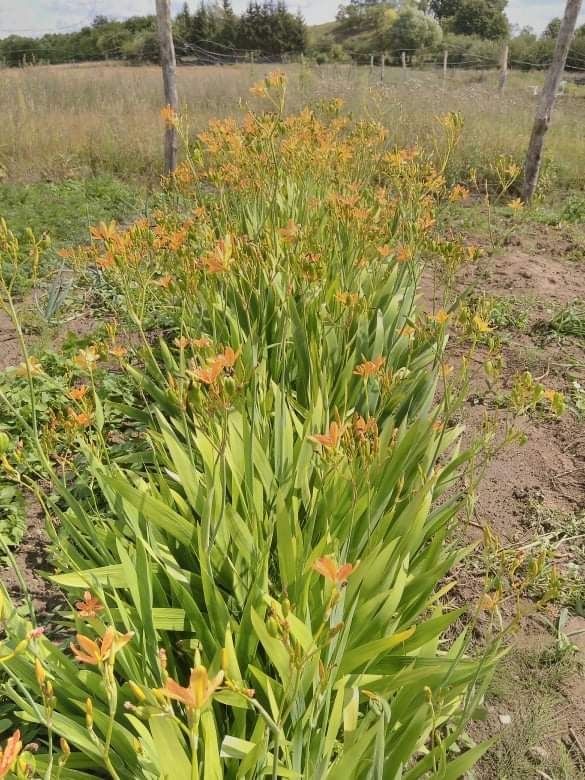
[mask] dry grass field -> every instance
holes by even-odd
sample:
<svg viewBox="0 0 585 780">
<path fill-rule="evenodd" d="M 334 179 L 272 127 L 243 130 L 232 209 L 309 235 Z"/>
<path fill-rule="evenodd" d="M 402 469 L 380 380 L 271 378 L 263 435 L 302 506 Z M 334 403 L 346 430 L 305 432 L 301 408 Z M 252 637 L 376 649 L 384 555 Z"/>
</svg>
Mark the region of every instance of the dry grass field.
<svg viewBox="0 0 585 780">
<path fill-rule="evenodd" d="M 120 64 L 41 67 L 0 71 L 0 116 L 0 164 L 8 181 L 58 180 L 64 178 L 109 173 L 128 178 L 156 179 L 161 166 L 161 76 L 158 67 L 127 67 Z M 391 141 L 400 146 L 417 143 L 432 147 L 436 133 L 435 116 L 451 111 L 461 112 L 466 124 L 454 163 L 464 179 L 470 168 L 485 170 L 498 155 L 508 155 L 521 162 L 535 109 L 534 87 L 542 83 L 542 74 L 512 72 L 504 97 L 497 94 L 497 73 L 461 70 L 452 70 L 445 84 L 439 71 L 409 71 L 405 76 L 400 69 L 386 68 L 384 84 L 380 83 L 378 70 L 341 64 L 316 67 L 287 66 L 289 82 L 288 110 L 292 111 L 321 99 L 341 97 L 356 117 L 378 119 L 391 130 Z M 241 113 L 246 104 L 257 105 L 247 88 L 265 74 L 265 66 L 179 67 L 178 82 L 180 101 L 193 133 L 203 128 L 210 118 Z M 582 142 L 585 119 L 585 86 L 569 85 L 566 96 L 561 99 L 547 143 L 548 175 L 566 186 L 578 185 L 585 177 L 585 148 Z"/>
</svg>

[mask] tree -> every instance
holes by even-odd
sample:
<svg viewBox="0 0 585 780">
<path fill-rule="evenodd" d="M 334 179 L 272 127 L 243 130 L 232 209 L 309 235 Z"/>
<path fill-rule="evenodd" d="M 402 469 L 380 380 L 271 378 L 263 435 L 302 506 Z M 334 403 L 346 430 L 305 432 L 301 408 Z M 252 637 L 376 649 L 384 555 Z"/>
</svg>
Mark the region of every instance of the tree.
<svg viewBox="0 0 585 780">
<path fill-rule="evenodd" d="M 560 30 L 561 24 L 561 18 L 555 17 L 549 22 L 542 35 L 543 38 L 548 39 L 556 40 L 558 36 Z"/>
<path fill-rule="evenodd" d="M 494 40 L 509 36 L 509 23 L 504 12 L 508 0 L 430 0 L 429 9 L 434 16 L 439 20 L 445 29 L 456 34 L 478 36 L 485 39 Z"/>
<path fill-rule="evenodd" d="M 461 3 L 461 0 L 430 0 L 429 5 L 429 10 L 437 19 L 441 20 L 448 19 L 454 16 L 458 9 Z"/>
<path fill-rule="evenodd" d="M 442 38 L 442 30 L 439 24 L 430 17 L 411 7 L 400 12 L 390 30 L 390 42 L 393 49 L 413 52 L 422 48 L 429 48 L 438 44 Z"/>
<path fill-rule="evenodd" d="M 449 29 L 457 34 L 468 35 L 475 35 L 488 40 L 495 40 L 507 37 L 509 33 L 509 24 L 504 10 L 508 0 L 461 0 L 458 8 L 455 13 L 448 21 Z"/>
</svg>

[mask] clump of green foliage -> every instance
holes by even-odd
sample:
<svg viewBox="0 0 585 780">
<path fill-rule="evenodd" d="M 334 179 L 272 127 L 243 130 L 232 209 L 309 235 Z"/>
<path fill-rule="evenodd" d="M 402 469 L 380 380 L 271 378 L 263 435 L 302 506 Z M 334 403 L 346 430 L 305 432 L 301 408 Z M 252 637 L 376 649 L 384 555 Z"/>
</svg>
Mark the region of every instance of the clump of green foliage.
<svg viewBox="0 0 585 780">
<path fill-rule="evenodd" d="M 450 422 L 458 394 L 447 382 L 443 359 L 446 319 L 420 317 L 415 300 L 424 260 L 444 254 L 452 264 L 458 246 L 435 236 L 435 208 L 446 193 L 440 165 L 417 149 L 388 149 L 385 130 L 375 122 L 352 122 L 340 114 L 340 102 L 285 117 L 285 78 L 277 72 L 253 88 L 269 102 L 268 112 L 248 116 L 241 127 L 231 120 L 213 122 L 171 182 L 193 201 L 188 218 L 168 208 L 122 231 L 113 223 L 94 227 L 91 244 L 70 254 L 76 268 L 88 263 L 122 298 L 135 332 L 127 345 L 112 331 L 107 345 L 82 348 L 73 361 L 86 380 L 68 391 L 72 411 L 50 431 L 61 457 L 57 469 L 40 430 L 35 383 L 44 367 L 28 355 L 22 369 L 30 390 L 30 437 L 53 495 L 37 493 L 46 505 L 57 570 L 52 578 L 68 600 L 57 632 L 2 598 L 4 694 L 15 706 L 8 716 L 33 730 L 38 752 L 23 751 L 19 731 L 14 733 L 5 752 L 16 771 L 45 777 L 180 778 L 329 777 L 457 778 L 469 770 L 486 749 L 465 737 L 500 652 L 496 641 L 476 658 L 470 652 L 470 628 L 483 605 L 455 608 L 448 596 L 455 583 L 448 573 L 466 553 L 451 541 L 458 514 L 468 500 L 459 477 L 472 452 L 460 450 L 461 429 Z M 130 402 L 119 404 L 118 449 L 106 437 L 106 390 L 97 373 L 99 363 L 119 359 L 132 388 Z M 0 251 L 14 266 L 29 260 L 7 230 Z M 443 117 L 444 155 L 449 156 L 461 126 L 457 117 Z M 146 325 L 156 310 L 174 326 L 156 334 Z M 5 306 L 14 312 L 10 286 L 4 283 Z M 443 400 L 434 402 L 439 381 Z"/>
</svg>

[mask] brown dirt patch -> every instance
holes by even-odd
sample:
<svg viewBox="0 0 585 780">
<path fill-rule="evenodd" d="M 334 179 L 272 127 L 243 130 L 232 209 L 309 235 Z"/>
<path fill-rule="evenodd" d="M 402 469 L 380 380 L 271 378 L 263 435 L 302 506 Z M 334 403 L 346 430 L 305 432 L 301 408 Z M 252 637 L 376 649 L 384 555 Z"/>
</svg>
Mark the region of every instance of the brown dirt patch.
<svg viewBox="0 0 585 780">
<path fill-rule="evenodd" d="M 501 740 L 479 767 L 479 777 L 490 780 L 504 772 L 507 777 L 549 777 L 548 769 L 554 778 L 585 776 L 585 763 L 573 737 L 585 745 L 585 678 L 582 671 L 585 660 L 585 633 L 578 635 L 578 653 L 572 654 L 561 679 L 551 681 L 551 671 L 540 667 L 557 646 L 553 628 L 560 612 L 558 605 L 547 610 L 546 619 L 528 618 L 498 676 L 504 681 L 488 700 L 488 720 L 473 729 L 477 739 L 501 734 Z M 569 257 L 573 246 L 554 229 L 532 225 L 523 232 L 511 237 L 502 251 L 486 254 L 474 266 L 464 269 L 456 283 L 456 292 L 521 301 L 525 325 L 520 330 L 512 325 L 501 332 L 505 365 L 502 379 L 504 391 L 509 390 L 515 373 L 528 370 L 547 386 L 570 394 L 572 381 L 579 380 L 585 387 L 585 340 L 560 338 L 543 327 L 559 308 L 574 301 L 585 301 L 585 269 Z M 571 514 L 585 511 L 585 428 L 577 415 L 569 411 L 560 420 L 528 415 L 518 425 L 527 436 L 526 445 L 507 448 L 489 465 L 479 489 L 470 537 L 477 539 L 486 524 L 494 530 L 504 545 L 518 545 L 534 540 L 537 531 L 531 524 L 530 507 L 536 505 L 548 511 Z M 483 395 L 486 387 L 480 361 L 471 382 L 474 394 L 463 414 L 468 437 L 473 438 L 479 433 L 489 399 Z M 482 588 L 481 572 L 464 564 L 459 571 L 458 598 L 475 601 Z M 439 300 L 432 277 L 423 279 L 422 294 L 426 309 L 437 308 Z M 585 619 L 574 615 L 565 630 L 572 631 L 585 627 Z M 563 760 L 569 760 L 577 774 L 562 775 Z M 537 745 L 523 744 L 532 731 L 540 736 Z M 509 726 L 502 725 L 501 715 L 513 718 Z M 514 750 L 526 753 L 515 764 Z M 451 353 L 452 362 L 458 362 L 457 346 Z M 559 552 L 563 563 L 567 563 L 562 546 Z M 514 740 L 506 729 L 518 732 Z"/>
</svg>

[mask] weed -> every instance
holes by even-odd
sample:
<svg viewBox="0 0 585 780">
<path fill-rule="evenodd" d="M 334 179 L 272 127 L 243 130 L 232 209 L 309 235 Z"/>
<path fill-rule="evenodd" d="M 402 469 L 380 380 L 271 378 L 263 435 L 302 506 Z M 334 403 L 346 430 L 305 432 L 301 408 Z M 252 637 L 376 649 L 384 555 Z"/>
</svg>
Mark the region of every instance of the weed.
<svg viewBox="0 0 585 780">
<path fill-rule="evenodd" d="M 575 301 L 563 307 L 550 321 L 550 328 L 557 333 L 566 336 L 574 336 L 585 340 L 585 304 L 580 301 Z"/>
</svg>

